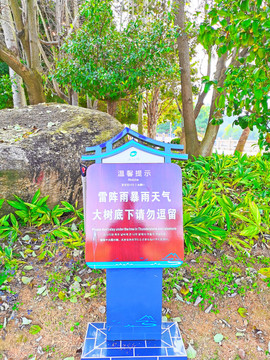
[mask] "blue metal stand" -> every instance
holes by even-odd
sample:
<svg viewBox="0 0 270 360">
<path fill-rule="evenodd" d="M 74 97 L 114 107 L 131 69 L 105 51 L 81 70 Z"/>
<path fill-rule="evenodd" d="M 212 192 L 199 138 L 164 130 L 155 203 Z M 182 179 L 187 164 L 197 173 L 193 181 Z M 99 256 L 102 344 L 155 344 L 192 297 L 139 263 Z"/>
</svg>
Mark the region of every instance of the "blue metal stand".
<svg viewBox="0 0 270 360">
<path fill-rule="evenodd" d="M 83 348 L 81 360 L 97 358 L 102 360 L 187 360 L 185 349 L 177 323 L 167 322 L 161 323 L 162 305 L 162 268 L 155 269 L 107 269 L 107 323 L 89 323 Z"/>
<path fill-rule="evenodd" d="M 150 269 L 107 269 L 107 336 L 108 340 L 161 340 L 162 289 L 162 268 Z"/>
</svg>

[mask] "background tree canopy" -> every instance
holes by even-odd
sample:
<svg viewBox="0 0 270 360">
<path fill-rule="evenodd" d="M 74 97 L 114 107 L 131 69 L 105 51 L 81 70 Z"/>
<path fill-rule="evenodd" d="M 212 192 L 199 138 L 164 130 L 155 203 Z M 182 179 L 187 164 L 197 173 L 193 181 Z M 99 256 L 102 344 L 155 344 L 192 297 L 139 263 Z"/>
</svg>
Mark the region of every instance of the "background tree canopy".
<svg viewBox="0 0 270 360">
<path fill-rule="evenodd" d="M 218 47 L 218 55 L 222 56 L 225 54 L 233 59 L 230 65 L 226 70 L 226 76 L 223 87 L 218 89 L 222 94 L 219 99 L 217 110 L 230 116 L 235 115 L 238 117 L 234 122 L 243 128 L 256 126 L 261 132 L 260 140 L 263 142 L 263 133 L 266 134 L 270 132 L 270 115 L 268 102 L 270 89 L 270 60 L 269 56 L 270 52 L 270 22 L 269 3 L 260 0 L 256 1 L 231 1 L 217 0 L 213 8 L 208 10 L 208 16 L 200 27 L 200 34 L 199 38 L 206 49 L 216 46 Z"/>
<path fill-rule="evenodd" d="M 107 102 L 107 111 L 127 124 L 137 122 L 141 130 L 143 118 L 147 119 L 148 136 L 155 137 L 157 123 L 170 120 L 182 125 L 181 140 L 189 156 L 210 155 L 224 116 L 232 117 L 235 124 L 241 125 L 246 139 L 250 130 L 255 127 L 259 130 L 260 146 L 270 147 L 269 101 L 270 81 L 269 65 L 270 35 L 269 3 L 262 0 L 213 0 L 195 8 L 184 1 L 132 0 L 115 1 L 111 0 L 76 0 L 64 1 L 27 0 L 15 1 L 1 0 L 1 22 L 0 59 L 9 66 L 9 71 L 0 80 L 1 108 L 11 106 L 11 93 L 13 97 L 13 105 L 19 107 L 26 103 L 35 104 L 48 101 L 64 101 L 74 105 L 104 108 L 102 101 Z M 204 56 L 209 60 L 206 67 L 202 66 Z M 115 105 L 121 100 L 120 110 Z"/>
<path fill-rule="evenodd" d="M 152 19 L 148 22 L 141 16 L 131 19 L 120 31 L 117 27 L 111 6 L 112 0 L 101 1 L 91 0 L 85 3 L 81 11 L 84 21 L 80 29 L 60 48 L 67 55 L 56 63 L 55 79 L 61 84 L 66 85 L 70 84 L 74 90 L 79 92 L 83 89 L 89 96 L 109 102 L 118 100 L 134 94 L 139 88 L 150 89 L 159 83 L 162 78 L 168 79 L 173 75 L 178 67 L 170 53 L 172 52 L 174 40 L 177 35 L 176 30 L 173 25 L 171 13 L 164 15 L 163 21 Z"/>
</svg>

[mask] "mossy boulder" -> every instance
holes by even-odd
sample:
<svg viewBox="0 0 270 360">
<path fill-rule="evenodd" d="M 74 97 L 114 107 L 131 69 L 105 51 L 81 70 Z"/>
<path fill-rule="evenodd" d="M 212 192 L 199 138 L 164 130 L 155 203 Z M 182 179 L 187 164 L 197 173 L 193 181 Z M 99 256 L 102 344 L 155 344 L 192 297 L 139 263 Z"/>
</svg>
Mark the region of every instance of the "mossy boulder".
<svg viewBox="0 0 270 360">
<path fill-rule="evenodd" d="M 40 188 L 42 196 L 49 195 L 48 205 L 53 206 L 64 200 L 74 204 L 76 200 L 82 205 L 82 192 L 79 168 L 80 158 L 85 151 L 85 147 L 99 144 L 109 139 L 121 131 L 123 127 L 117 120 L 105 113 L 98 111 L 68 105 L 56 104 L 41 104 L 33 106 L 29 106 L 19 109 L 8 109 L 0 111 L 0 127 L 1 131 L 0 140 L 0 198 L 13 199 L 12 194 L 16 194 L 26 201 L 30 201 L 36 191 Z M 0 213 L 5 213 L 10 211 L 6 202 Z"/>
</svg>

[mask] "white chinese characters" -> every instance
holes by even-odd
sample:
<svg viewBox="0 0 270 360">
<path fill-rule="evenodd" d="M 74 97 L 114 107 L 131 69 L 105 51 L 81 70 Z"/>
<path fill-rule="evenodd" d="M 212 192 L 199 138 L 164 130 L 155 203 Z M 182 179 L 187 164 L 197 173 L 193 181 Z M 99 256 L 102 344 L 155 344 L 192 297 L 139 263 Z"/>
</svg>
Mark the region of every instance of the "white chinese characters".
<svg viewBox="0 0 270 360">
<path fill-rule="evenodd" d="M 153 192 L 147 191 L 129 191 L 131 192 L 126 191 L 122 191 L 118 192 L 114 191 L 110 192 L 101 191 L 99 192 L 98 193 L 98 202 L 101 203 L 105 203 L 109 202 L 115 203 L 119 201 L 122 202 L 129 202 L 127 201 L 136 202 L 161 202 L 161 200 L 167 200 L 167 202 L 171 202 L 171 195 L 169 191 L 151 191 Z"/>
<path fill-rule="evenodd" d="M 116 210 L 110 209 L 106 209 L 102 212 L 97 209 L 93 212 L 92 220 L 99 220 L 97 221 L 106 220 L 111 220 L 109 221 L 118 220 L 122 220 L 126 219 L 129 221 L 132 219 L 144 221 L 145 220 L 176 220 L 177 210 L 173 208 L 167 209 L 159 208 L 161 209 L 147 209 L 147 210 L 139 208 L 140 209 L 114 209 Z"/>
<path fill-rule="evenodd" d="M 150 177 L 151 175 L 151 170 L 145 169 L 144 171 L 140 169 L 135 170 L 127 169 L 129 170 L 124 170 L 120 169 L 122 170 L 117 170 L 117 176 L 120 177 L 126 177 L 124 176 L 131 177 Z"/>
</svg>

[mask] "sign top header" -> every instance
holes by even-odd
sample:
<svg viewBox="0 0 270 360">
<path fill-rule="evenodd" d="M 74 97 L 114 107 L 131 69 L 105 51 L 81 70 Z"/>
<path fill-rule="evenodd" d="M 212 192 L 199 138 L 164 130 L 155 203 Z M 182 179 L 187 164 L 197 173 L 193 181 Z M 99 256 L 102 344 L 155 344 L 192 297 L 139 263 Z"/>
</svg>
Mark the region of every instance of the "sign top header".
<svg viewBox="0 0 270 360">
<path fill-rule="evenodd" d="M 84 161 L 93 161 L 96 163 L 131 163 L 129 162 L 138 163 L 170 163 L 172 159 L 183 160 L 187 160 L 188 156 L 179 152 L 183 150 L 183 145 L 165 143 L 151 139 L 132 130 L 126 127 L 124 130 L 108 141 L 99 145 L 90 147 L 86 147 L 86 154 L 80 158 Z M 127 136 L 134 138 L 128 142 L 124 142 L 124 138 Z M 116 146 L 120 143 L 120 146 Z"/>
</svg>

